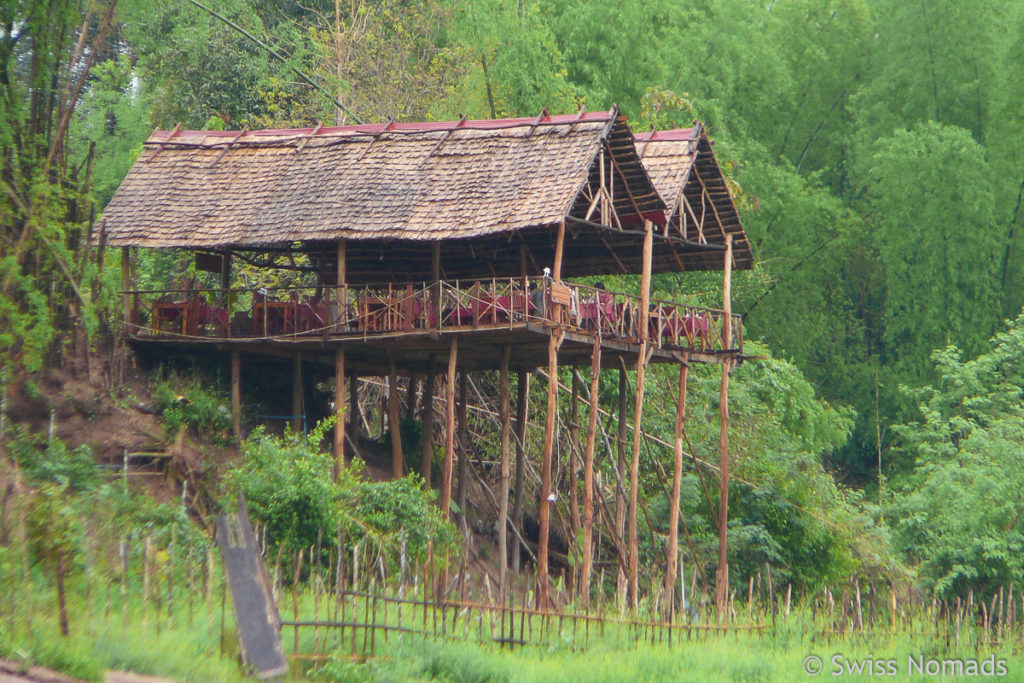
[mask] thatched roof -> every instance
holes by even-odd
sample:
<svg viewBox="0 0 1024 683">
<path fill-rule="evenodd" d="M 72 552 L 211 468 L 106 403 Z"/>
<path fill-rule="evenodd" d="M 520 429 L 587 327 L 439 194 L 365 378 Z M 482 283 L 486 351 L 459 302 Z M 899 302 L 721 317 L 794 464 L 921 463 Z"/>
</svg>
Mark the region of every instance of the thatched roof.
<svg viewBox="0 0 1024 683">
<path fill-rule="evenodd" d="M 106 232 L 109 245 L 205 247 L 274 245 L 296 241 L 382 239 L 445 240 L 555 225 L 569 212 L 603 140 L 626 122 L 615 111 L 520 119 L 427 123 L 373 124 L 332 128 L 258 131 L 244 133 L 207 131 L 155 132 L 146 142 L 145 149 L 106 209 Z M 643 196 L 640 209 L 660 219 L 664 204 L 639 176 L 636 191 Z M 624 194 L 621 202 L 622 214 L 635 213 Z"/>
<path fill-rule="evenodd" d="M 643 220 L 665 225 L 666 207 L 641 160 L 626 120 L 615 108 L 606 112 L 515 119 L 383 124 L 262 131 L 157 131 L 146 142 L 143 152 L 106 208 L 94 238 L 111 246 L 174 247 L 201 250 L 304 250 L 330 268 L 337 240 L 347 242 L 348 282 L 429 280 L 431 259 L 427 242 L 440 241 L 442 278 L 484 278 L 520 275 L 525 247 L 527 273 L 536 275 L 553 261 L 556 226 L 569 217 L 562 273 L 566 276 L 640 272 Z M 654 251 L 654 272 L 721 268 L 721 255 L 680 239 L 657 239 Z M 589 211 L 604 176 L 610 186 L 617 220 L 599 226 Z"/>
<path fill-rule="evenodd" d="M 709 244 L 724 245 L 726 232 L 733 235 L 734 267 L 740 269 L 752 268 L 753 259 L 750 247 L 730 193 L 703 126 L 698 122 L 693 128 L 656 131 L 635 135 L 638 152 L 650 178 L 666 203 L 671 234 L 683 234 L 684 222 L 686 240 L 697 241 L 700 237 Z M 690 269 L 721 269 L 721 257 L 713 252 L 699 252 L 691 256 Z M 703 215 L 703 229 L 699 238 L 697 226 Z"/>
</svg>

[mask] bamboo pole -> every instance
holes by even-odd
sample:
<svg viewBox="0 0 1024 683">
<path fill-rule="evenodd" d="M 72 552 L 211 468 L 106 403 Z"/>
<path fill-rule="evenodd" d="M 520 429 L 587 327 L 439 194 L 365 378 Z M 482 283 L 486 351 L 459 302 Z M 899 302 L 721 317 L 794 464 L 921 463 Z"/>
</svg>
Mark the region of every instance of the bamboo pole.
<svg viewBox="0 0 1024 683">
<path fill-rule="evenodd" d="M 550 508 L 554 497 L 551 490 L 551 476 L 558 383 L 558 350 L 564 335 L 560 327 L 561 317 L 561 305 L 552 304 L 552 319 L 558 326 L 550 331 L 548 354 L 548 385 L 546 415 L 542 456 L 541 493 L 539 515 L 538 563 L 537 567 L 538 603 L 541 609 L 547 609 L 549 605 L 548 596 L 548 546 L 550 530 Z M 560 284 L 564 248 L 565 220 L 559 223 L 556 241 L 553 268 L 553 281 Z"/>
<path fill-rule="evenodd" d="M 393 479 L 400 479 L 404 474 L 404 458 L 400 425 L 399 404 L 396 370 L 396 366 L 394 358 L 390 356 L 388 372 L 388 421 L 391 440 L 392 464 Z"/>
<path fill-rule="evenodd" d="M 293 432 L 297 434 L 302 433 L 303 427 L 303 398 L 302 359 L 301 352 L 295 352 L 293 359 L 292 388 L 292 399 L 291 424 Z"/>
<path fill-rule="evenodd" d="M 680 371 L 676 417 L 674 427 L 674 466 L 670 508 L 669 535 L 667 553 L 667 566 L 665 582 L 666 593 L 669 597 L 666 602 L 668 609 L 668 617 L 671 622 L 674 602 L 671 598 L 674 588 L 678 556 L 678 539 L 679 505 L 682 469 L 683 443 L 682 433 L 684 424 L 687 392 L 688 354 L 684 353 L 683 361 L 680 365 Z M 748 596 L 748 613 L 750 599 Z"/>
<path fill-rule="evenodd" d="M 334 431 L 333 451 L 335 460 L 333 470 L 334 478 L 336 481 L 345 463 L 345 450 L 344 446 L 345 436 L 345 423 L 344 416 L 346 399 L 345 382 L 345 355 L 342 345 L 337 345 L 335 353 L 335 410 L 336 420 Z"/>
<path fill-rule="evenodd" d="M 231 379 L 231 397 L 232 429 L 233 435 L 236 441 L 241 441 L 242 437 L 241 416 L 241 377 L 240 352 L 233 349 L 230 353 Z"/>
<path fill-rule="evenodd" d="M 518 531 L 522 534 L 524 508 L 523 503 L 523 492 L 525 480 L 525 443 L 528 414 L 529 375 L 524 369 L 519 369 L 517 373 L 517 397 L 515 442 L 516 452 L 516 461 L 514 485 L 514 497 L 512 521 Z M 513 546 L 512 566 L 516 572 L 520 571 L 522 543 L 518 540 Z"/>
<path fill-rule="evenodd" d="M 457 415 L 456 415 L 458 435 L 457 462 L 457 477 L 458 487 L 456 493 L 456 498 L 459 511 L 459 515 L 464 533 L 468 535 L 468 522 L 466 512 L 466 501 L 468 493 L 468 458 L 467 447 L 468 435 L 467 412 L 468 388 L 468 375 L 464 369 L 459 375 L 459 390 L 458 401 L 456 405 Z"/>
<path fill-rule="evenodd" d="M 454 453 L 455 419 L 455 387 L 457 360 L 458 338 L 454 336 L 451 340 L 448 363 L 446 390 L 446 420 L 445 443 L 445 454 L 442 471 L 441 511 L 444 516 L 448 517 L 450 510 L 452 474 Z"/>
<path fill-rule="evenodd" d="M 569 438 L 570 442 L 568 450 L 570 517 L 569 552 L 578 551 L 577 543 L 578 533 L 581 526 L 577 486 L 578 484 L 577 463 L 581 449 L 579 429 L 579 393 L 582 380 L 574 367 L 571 383 L 571 392 L 569 426 Z M 569 591 L 574 594 L 578 583 L 578 563 L 573 566 L 570 576 L 573 580 Z"/>
<path fill-rule="evenodd" d="M 584 608 L 589 610 L 590 598 L 590 586 L 593 558 L 593 530 L 594 512 L 593 508 L 594 488 L 594 457 L 599 408 L 598 398 L 601 362 L 601 338 L 599 330 L 592 351 L 592 357 L 589 418 L 584 460 L 584 515 L 583 522 L 584 534 L 582 556 L 582 570 L 580 584 L 580 590 Z"/>
<path fill-rule="evenodd" d="M 500 370 L 500 410 L 501 432 L 500 450 L 501 458 L 501 487 L 499 521 L 499 593 L 504 604 L 507 585 L 508 553 L 508 509 L 511 468 L 509 447 L 510 427 L 509 364 L 511 352 L 511 346 L 506 345 L 503 353 Z"/>
<path fill-rule="evenodd" d="M 619 481 L 615 488 L 616 507 L 613 534 L 616 542 L 621 546 L 625 535 L 626 519 L 626 506 L 625 492 L 621 479 L 621 473 L 625 470 L 627 424 L 626 420 L 627 404 L 627 382 L 626 371 L 624 367 L 620 367 L 619 373 L 617 431 L 617 461 L 615 471 Z M 625 554 L 620 552 L 619 556 L 616 590 L 617 598 L 621 611 L 625 606 L 625 593 L 628 561 Z"/>
<path fill-rule="evenodd" d="M 435 382 L 434 357 L 430 356 L 428 360 L 428 373 L 425 384 L 422 402 L 422 419 L 423 427 L 421 472 L 423 477 L 425 490 L 429 490 L 431 486 L 434 437 L 434 404 Z"/>
<path fill-rule="evenodd" d="M 635 389 L 633 446 L 630 477 L 629 526 L 629 578 L 628 591 L 632 608 L 637 610 L 639 597 L 638 584 L 638 529 L 637 518 L 639 487 L 639 465 L 641 426 L 647 353 L 649 318 L 650 285 L 652 265 L 653 239 L 653 227 L 651 221 L 645 221 L 645 235 L 643 245 L 643 261 L 641 279 L 641 294 L 640 309 L 637 313 L 640 343 L 637 359 L 637 376 Z"/>
<path fill-rule="evenodd" d="M 725 620 L 728 590 L 727 537 L 729 468 L 728 445 L 728 388 L 731 363 L 729 359 L 725 359 L 722 364 L 721 373 L 720 398 L 720 470 L 721 476 L 719 510 L 719 536 L 718 567 L 716 579 L 716 608 L 720 624 Z M 724 312 L 723 347 L 727 349 L 731 344 L 732 321 L 731 316 L 731 278 L 732 256 L 732 236 L 727 233 L 723 283 L 723 304 Z"/>
<path fill-rule="evenodd" d="M 131 297 L 128 292 L 130 288 L 130 247 L 122 247 L 121 252 L 121 285 L 122 293 L 123 314 L 126 331 L 129 331 L 131 326 L 134 322 L 131 317 Z"/>
</svg>

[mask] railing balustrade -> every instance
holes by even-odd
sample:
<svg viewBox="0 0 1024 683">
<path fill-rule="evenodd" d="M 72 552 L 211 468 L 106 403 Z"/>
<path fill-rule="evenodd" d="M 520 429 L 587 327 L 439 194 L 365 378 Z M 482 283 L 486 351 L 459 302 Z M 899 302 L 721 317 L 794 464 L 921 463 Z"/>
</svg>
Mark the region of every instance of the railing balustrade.
<svg viewBox="0 0 1024 683">
<path fill-rule="evenodd" d="M 579 334 L 638 344 L 645 324 L 648 341 L 658 348 L 676 348 L 707 352 L 742 351 L 742 328 L 740 315 L 731 315 L 731 348 L 724 349 L 726 316 L 724 311 L 653 300 L 643 316 L 640 296 L 565 282 L 553 301 L 550 278 L 497 278 L 489 280 L 350 286 L 235 288 L 204 288 L 128 291 L 132 298 L 148 299 L 148 306 L 128 324 L 129 332 L 138 337 L 281 339 L 311 337 L 391 335 L 459 329 L 496 328 L 559 322 Z"/>
</svg>

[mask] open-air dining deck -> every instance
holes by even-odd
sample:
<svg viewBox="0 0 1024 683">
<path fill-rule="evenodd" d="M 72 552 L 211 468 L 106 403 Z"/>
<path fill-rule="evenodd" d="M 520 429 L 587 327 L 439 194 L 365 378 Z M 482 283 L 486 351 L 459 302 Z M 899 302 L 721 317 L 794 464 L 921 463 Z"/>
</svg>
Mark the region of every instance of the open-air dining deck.
<svg viewBox="0 0 1024 683">
<path fill-rule="evenodd" d="M 256 341 L 394 337 L 471 330 L 529 328 L 549 329 L 559 322 L 573 334 L 634 345 L 640 341 L 642 323 L 647 325 L 647 341 L 655 348 L 678 349 L 707 354 L 742 353 L 742 333 L 739 315 L 731 315 L 732 335 L 728 349 L 724 344 L 725 311 L 652 300 L 643 315 L 639 296 L 542 278 L 509 278 L 470 282 L 454 281 L 399 285 L 390 284 L 355 287 L 305 287 L 233 289 L 191 289 L 130 291 L 124 293 L 139 302 L 132 328 L 134 338 L 188 341 L 227 339 Z"/>
</svg>

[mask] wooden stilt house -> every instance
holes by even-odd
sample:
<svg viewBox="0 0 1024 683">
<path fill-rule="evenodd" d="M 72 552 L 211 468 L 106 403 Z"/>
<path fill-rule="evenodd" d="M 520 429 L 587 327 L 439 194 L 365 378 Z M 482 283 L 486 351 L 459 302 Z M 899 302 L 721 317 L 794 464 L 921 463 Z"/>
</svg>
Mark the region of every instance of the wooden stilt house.
<svg viewBox="0 0 1024 683">
<path fill-rule="evenodd" d="M 135 345 L 193 352 L 222 350 L 230 356 L 235 433 L 241 436 L 240 371 L 267 357 L 288 357 L 294 362 L 293 416 L 302 414 L 302 364 L 334 366 L 337 411 L 341 413 L 358 376 L 388 377 L 393 474 L 403 476 L 413 455 L 403 452 L 395 377 L 428 377 L 423 395 L 424 435 L 422 473 L 429 486 L 434 435 L 444 438 L 445 454 L 440 481 L 442 509 L 450 509 L 455 465 L 455 395 L 460 371 L 501 370 L 501 517 L 508 520 L 511 489 L 519 512 L 523 509 L 521 475 L 511 482 L 512 450 L 522 472 L 527 373 L 547 368 L 548 392 L 540 466 L 539 537 L 537 544 L 538 594 L 541 605 L 548 601 L 548 556 L 559 365 L 591 365 L 594 381 L 602 368 L 636 368 L 636 426 L 642 413 L 643 373 L 647 363 L 736 362 L 743 357 L 740 320 L 728 311 L 696 308 L 650 298 L 651 273 L 751 266 L 749 249 L 702 133 L 681 142 L 685 155 L 660 154 L 661 133 L 637 145 L 624 117 L 614 108 L 606 112 L 498 120 L 379 124 L 305 129 L 228 132 L 171 130 L 155 132 L 104 212 L 93 239 L 102 245 L 122 248 L 125 332 Z M 197 268 L 220 274 L 215 287 L 179 286 L 145 290 L 138 288 L 134 254 L 139 248 L 193 251 Z M 584 490 L 587 582 L 592 556 L 596 401 L 591 407 Z M 608 274 L 641 274 L 639 295 L 569 282 L 567 278 Z M 631 475 L 630 587 L 636 599 L 636 529 L 637 435 Z M 434 377 L 445 376 L 446 424 L 433 426 Z M 518 374 L 517 447 L 512 447 L 509 373 Z M 339 468 L 351 444 L 340 418 L 333 439 Z M 503 572 L 509 525 L 500 528 Z M 291 275 L 288 286 L 274 286 L 281 271 Z M 232 274 L 244 262 L 247 280 Z"/>
</svg>

